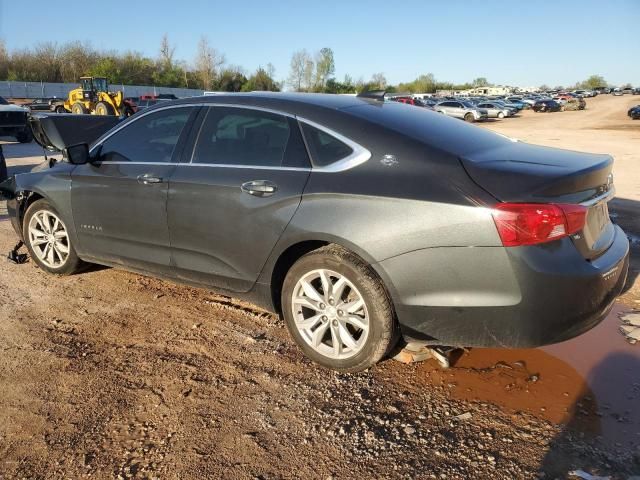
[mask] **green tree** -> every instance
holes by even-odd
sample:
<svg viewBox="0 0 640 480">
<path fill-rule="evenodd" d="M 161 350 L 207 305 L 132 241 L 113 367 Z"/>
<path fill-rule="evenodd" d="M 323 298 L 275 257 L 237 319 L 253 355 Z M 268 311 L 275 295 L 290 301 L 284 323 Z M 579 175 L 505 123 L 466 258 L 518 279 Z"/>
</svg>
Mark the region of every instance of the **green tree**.
<svg viewBox="0 0 640 480">
<path fill-rule="evenodd" d="M 415 93 L 434 93 L 436 90 L 437 82 L 434 75 L 431 73 L 420 75 L 420 76 L 411 82 L 405 83 L 400 83 L 398 86 L 398 91 L 404 92 Z"/>
<path fill-rule="evenodd" d="M 472 89 L 473 88 L 479 87 L 492 86 L 493 85 L 484 77 L 479 77 L 475 79 L 471 82 Z"/>
<path fill-rule="evenodd" d="M 280 86 L 272 77 L 267 70 L 259 66 L 255 73 L 248 78 L 247 82 L 243 85 L 241 90 L 246 92 L 251 91 L 280 91 Z"/>
<path fill-rule="evenodd" d="M 217 90 L 228 92 L 237 92 L 242 91 L 243 86 L 247 83 L 248 80 L 238 67 L 231 67 L 222 71 L 218 80 L 217 86 Z"/>
<path fill-rule="evenodd" d="M 351 93 L 356 93 L 356 88 L 351 78 L 347 74 L 342 83 L 332 78 L 328 79 L 324 91 L 326 93 L 342 94 Z"/>
<path fill-rule="evenodd" d="M 109 78 L 111 83 L 125 83 L 120 81 L 121 77 L 118 67 L 118 63 L 116 58 L 112 56 L 102 56 L 95 64 L 90 67 L 90 71 L 88 73 L 92 76 L 104 77 Z M 127 81 L 128 84 L 132 82 Z"/>
<path fill-rule="evenodd" d="M 323 91 L 329 78 L 333 76 L 335 72 L 334 54 L 331 48 L 325 47 L 320 50 L 316 56 L 316 60 L 315 65 L 316 69 L 315 76 L 315 82 L 314 89 L 317 91 Z"/>
<path fill-rule="evenodd" d="M 608 85 L 607 81 L 605 80 L 603 76 L 599 75 L 592 75 L 583 81 L 578 83 L 578 88 L 587 89 L 592 90 L 598 87 L 604 87 Z"/>
</svg>

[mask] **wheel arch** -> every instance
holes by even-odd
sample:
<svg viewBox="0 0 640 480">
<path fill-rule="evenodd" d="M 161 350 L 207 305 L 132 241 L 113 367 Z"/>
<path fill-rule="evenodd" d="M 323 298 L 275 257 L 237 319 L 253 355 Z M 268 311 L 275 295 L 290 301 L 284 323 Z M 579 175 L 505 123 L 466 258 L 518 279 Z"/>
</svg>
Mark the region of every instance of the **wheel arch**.
<svg viewBox="0 0 640 480">
<path fill-rule="evenodd" d="M 395 313 L 394 301 L 395 297 L 393 286 L 385 272 L 381 271 L 375 260 L 366 252 L 346 239 L 323 235 L 305 239 L 298 239 L 279 249 L 277 254 L 273 255 L 268 267 L 261 277 L 264 283 L 268 282 L 271 296 L 271 300 L 274 310 L 278 315 L 282 315 L 281 300 L 282 287 L 287 273 L 299 258 L 312 251 L 330 245 L 336 245 L 354 254 L 364 261 L 375 273 L 382 283 L 388 295 Z"/>
<path fill-rule="evenodd" d="M 33 190 L 20 190 L 16 192 L 17 210 L 17 216 L 18 224 L 20 228 L 21 236 L 24 240 L 24 236 L 23 225 L 24 219 L 27 209 L 34 203 L 39 200 L 43 199 L 49 202 L 51 201 L 40 192 Z"/>
</svg>

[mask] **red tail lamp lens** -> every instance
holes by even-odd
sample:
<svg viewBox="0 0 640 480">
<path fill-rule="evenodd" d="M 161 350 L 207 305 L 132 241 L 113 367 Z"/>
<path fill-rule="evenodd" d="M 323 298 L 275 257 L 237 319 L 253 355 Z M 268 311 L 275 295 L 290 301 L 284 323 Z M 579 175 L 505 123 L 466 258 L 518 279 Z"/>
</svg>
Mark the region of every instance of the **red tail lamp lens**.
<svg viewBox="0 0 640 480">
<path fill-rule="evenodd" d="M 580 205 L 554 204 L 501 203 L 494 207 L 492 214 L 503 245 L 507 247 L 538 244 L 558 239 L 576 233 L 584 228 L 586 219 L 587 208 Z"/>
</svg>

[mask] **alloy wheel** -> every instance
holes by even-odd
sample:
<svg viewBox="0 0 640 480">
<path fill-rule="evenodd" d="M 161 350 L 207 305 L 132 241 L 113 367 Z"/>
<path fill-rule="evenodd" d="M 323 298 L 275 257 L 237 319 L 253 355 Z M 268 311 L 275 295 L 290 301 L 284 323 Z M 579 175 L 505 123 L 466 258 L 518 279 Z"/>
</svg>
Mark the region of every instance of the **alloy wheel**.
<svg viewBox="0 0 640 480">
<path fill-rule="evenodd" d="M 294 287 L 291 301 L 295 324 L 300 335 L 309 346 L 322 355 L 334 359 L 345 359 L 357 355 L 365 345 L 369 334 L 369 316 L 363 297 L 356 287 L 343 275 L 331 270 L 320 269 L 309 272 L 301 278 Z"/>
<path fill-rule="evenodd" d="M 41 210 L 35 213 L 30 220 L 28 228 L 29 242 L 34 253 L 43 264 L 50 268 L 56 269 L 62 267 L 66 262 L 69 255 L 69 248 L 70 246 L 68 234 L 65 226 L 58 216 L 51 211 Z"/>
</svg>

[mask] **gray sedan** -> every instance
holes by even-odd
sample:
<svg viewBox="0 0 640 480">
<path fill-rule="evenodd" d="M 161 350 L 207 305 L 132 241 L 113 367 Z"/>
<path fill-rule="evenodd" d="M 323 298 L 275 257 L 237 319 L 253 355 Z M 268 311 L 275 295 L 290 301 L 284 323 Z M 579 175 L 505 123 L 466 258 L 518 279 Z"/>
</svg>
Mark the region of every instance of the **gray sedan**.
<svg viewBox="0 0 640 480">
<path fill-rule="evenodd" d="M 79 273 L 87 262 L 108 265 L 225 292 L 278 313 L 302 351 L 319 365 L 347 372 L 366 370 L 392 351 L 398 342 L 417 342 L 424 345 L 530 347 L 561 341 L 590 329 L 605 317 L 624 284 L 628 267 L 629 242 L 624 232 L 610 220 L 606 204 L 613 196 L 612 157 L 528 145 L 425 109 L 367 97 L 269 92 L 198 97 L 158 104 L 122 121 L 90 145 L 73 140 L 64 149 L 65 161 L 47 163 L 0 184 L 16 235 L 24 240 L 34 265 L 55 275 Z M 81 132 L 85 116 L 50 115 L 37 136 L 65 137 L 55 125 L 73 122 Z"/>
<path fill-rule="evenodd" d="M 512 114 L 511 110 L 505 106 L 500 105 L 496 103 L 484 102 L 477 105 L 480 109 L 486 110 L 488 118 L 500 118 L 500 119 L 511 116 Z"/>
<path fill-rule="evenodd" d="M 484 120 L 488 118 L 486 111 L 476 107 L 476 106 L 469 102 L 461 101 L 443 101 L 434 106 L 434 110 L 440 113 L 442 113 L 455 118 L 459 118 L 469 122 Z"/>
</svg>

